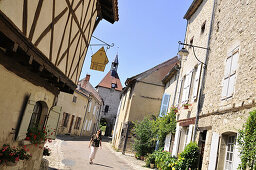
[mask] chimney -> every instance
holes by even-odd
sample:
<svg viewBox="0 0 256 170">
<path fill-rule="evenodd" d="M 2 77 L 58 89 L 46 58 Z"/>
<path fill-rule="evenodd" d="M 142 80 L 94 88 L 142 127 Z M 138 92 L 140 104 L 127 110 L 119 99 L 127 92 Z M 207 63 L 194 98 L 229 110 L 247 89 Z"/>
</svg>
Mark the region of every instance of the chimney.
<svg viewBox="0 0 256 170">
<path fill-rule="evenodd" d="M 88 74 L 85 75 L 87 76 L 83 79 L 82 79 L 81 83 L 81 87 L 84 88 L 86 88 L 87 81 L 88 83 L 90 79 L 90 75 Z"/>
</svg>

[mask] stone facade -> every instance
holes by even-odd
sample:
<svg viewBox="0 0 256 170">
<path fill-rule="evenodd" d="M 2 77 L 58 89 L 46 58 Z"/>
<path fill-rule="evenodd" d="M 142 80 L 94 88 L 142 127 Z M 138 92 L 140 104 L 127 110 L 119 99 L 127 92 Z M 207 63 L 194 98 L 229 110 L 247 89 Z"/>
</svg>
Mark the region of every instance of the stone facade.
<svg viewBox="0 0 256 170">
<path fill-rule="evenodd" d="M 205 150 L 203 161 L 202 169 L 206 169 L 210 167 L 212 162 L 217 161 L 216 169 L 222 169 L 227 166 L 226 160 L 227 148 L 227 137 L 233 136 L 236 138 L 238 130 L 241 129 L 248 116 L 250 111 L 255 109 L 256 85 L 255 79 L 256 73 L 256 65 L 255 54 L 256 40 L 255 27 L 256 15 L 254 11 L 256 10 L 256 1 L 237 1 L 227 0 L 225 1 L 217 1 L 215 11 L 215 15 L 213 31 L 210 44 L 210 50 L 205 83 L 203 94 L 203 105 L 201 113 L 200 111 L 199 127 L 201 131 L 207 130 Z M 224 82 L 228 58 L 234 57 L 235 53 L 239 54 L 237 61 L 232 60 L 232 63 L 237 63 L 235 73 L 231 73 L 236 77 L 234 83 L 229 81 L 228 91 L 233 89 L 233 93 L 228 98 L 223 97 Z M 239 157 L 236 142 L 233 142 L 232 146 L 234 147 L 231 169 L 236 169 L 239 163 Z M 219 141 L 215 147 L 220 147 L 217 151 L 211 150 L 211 145 L 213 145 L 213 132 L 219 136 Z M 210 156 L 216 153 L 218 158 Z"/>
<path fill-rule="evenodd" d="M 177 106 L 179 110 L 177 114 L 177 125 L 172 155 L 175 156 L 179 153 L 183 151 L 185 146 L 191 141 L 193 140 L 196 116 L 198 111 L 199 94 L 201 86 L 202 81 L 202 77 L 205 67 L 204 63 L 205 63 L 207 52 L 207 50 L 200 48 L 194 48 L 189 46 L 185 46 L 189 53 L 188 56 L 181 56 L 181 67 L 179 77 L 178 88 L 175 100 L 175 106 Z M 213 0 L 195 0 L 191 5 L 184 17 L 187 21 L 186 35 L 184 43 L 188 44 L 202 47 L 207 48 L 211 25 L 211 20 L 213 8 Z M 186 104 L 191 104 L 187 110 L 183 105 Z"/>
</svg>

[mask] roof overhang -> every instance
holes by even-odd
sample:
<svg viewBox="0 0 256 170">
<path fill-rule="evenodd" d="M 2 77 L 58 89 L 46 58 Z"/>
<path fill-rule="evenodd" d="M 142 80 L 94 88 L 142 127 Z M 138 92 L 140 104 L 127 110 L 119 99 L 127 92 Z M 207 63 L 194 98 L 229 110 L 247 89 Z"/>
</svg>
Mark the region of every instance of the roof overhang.
<svg viewBox="0 0 256 170">
<path fill-rule="evenodd" d="M 203 1 L 204 0 L 194 0 L 187 11 L 183 18 L 189 20 L 191 17 L 195 12 Z"/>
<path fill-rule="evenodd" d="M 177 73 L 180 68 L 181 67 L 177 64 L 175 64 L 175 65 L 168 73 L 163 79 L 162 82 L 165 84 Z"/>
<path fill-rule="evenodd" d="M 99 16 L 111 23 L 113 24 L 114 22 L 119 20 L 118 7 L 118 0 L 101 0 L 97 1 L 99 2 L 98 4 Z"/>
</svg>

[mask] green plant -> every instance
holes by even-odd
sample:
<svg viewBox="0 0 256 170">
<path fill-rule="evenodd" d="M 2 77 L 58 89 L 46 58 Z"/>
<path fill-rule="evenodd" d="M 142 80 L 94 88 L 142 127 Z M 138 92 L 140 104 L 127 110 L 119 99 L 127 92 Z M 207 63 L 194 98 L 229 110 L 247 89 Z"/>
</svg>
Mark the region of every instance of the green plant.
<svg viewBox="0 0 256 170">
<path fill-rule="evenodd" d="M 24 145 L 23 149 L 22 147 L 16 148 L 18 147 L 10 147 L 10 145 L 6 144 L 5 143 L 0 151 L 0 152 L 2 156 L 0 158 L 0 164 L 4 162 L 12 162 L 14 163 L 19 161 L 20 160 L 26 160 L 24 159 L 28 160 L 31 156 L 31 155 L 27 153 L 28 149 L 26 149 Z"/>
<path fill-rule="evenodd" d="M 256 110 L 255 110 L 251 112 L 250 111 L 250 115 L 247 120 L 242 130 L 239 130 L 238 141 L 238 143 L 240 147 L 240 153 L 241 163 L 239 166 L 239 168 L 245 170 L 248 166 L 250 170 L 256 170 Z"/>
<path fill-rule="evenodd" d="M 138 152 L 136 152 L 135 157 L 136 159 L 140 159 L 140 155 L 141 156 Z"/>
<path fill-rule="evenodd" d="M 50 156 L 51 153 L 50 150 L 51 152 L 50 148 L 46 147 L 44 147 L 43 154 L 45 156 Z"/>
<path fill-rule="evenodd" d="M 40 144 L 46 141 L 47 139 L 47 133 L 45 129 L 45 128 L 41 130 L 39 128 L 35 127 L 28 129 L 26 140 L 28 140 L 33 144 Z"/>
<path fill-rule="evenodd" d="M 198 145 L 194 142 L 190 142 L 185 148 L 183 152 L 179 155 L 178 160 L 177 160 L 175 168 L 181 170 L 189 170 L 189 167 L 192 170 L 196 169 L 197 167 L 198 162 L 199 158 L 199 149 Z"/>
<path fill-rule="evenodd" d="M 159 147 L 163 147 L 164 145 L 166 135 L 170 133 L 170 132 L 174 134 L 176 129 L 176 115 L 174 111 L 172 110 L 164 116 L 162 117 L 158 117 L 154 123 L 154 132 L 157 137 L 159 141 Z"/>
<path fill-rule="evenodd" d="M 152 164 L 155 164 L 155 154 L 151 153 L 153 154 L 148 154 L 147 158 L 146 156 L 146 162 L 145 160 L 146 164 L 146 167 L 149 167 L 151 163 Z"/>
<path fill-rule="evenodd" d="M 177 159 L 174 157 L 172 157 L 170 152 L 158 150 L 153 153 L 155 157 L 155 163 L 157 167 L 158 168 L 164 170 L 170 170 L 174 168 L 175 164 Z"/>
<path fill-rule="evenodd" d="M 155 120 L 151 120 L 147 117 L 142 120 L 143 121 L 137 122 L 135 122 L 135 125 L 132 132 L 133 132 L 135 136 L 134 145 L 133 144 L 134 149 L 138 155 L 143 156 L 147 155 L 147 153 L 151 153 L 153 152 L 155 147 L 156 139 L 153 129 L 154 129 L 154 125 L 153 121 Z"/>
</svg>

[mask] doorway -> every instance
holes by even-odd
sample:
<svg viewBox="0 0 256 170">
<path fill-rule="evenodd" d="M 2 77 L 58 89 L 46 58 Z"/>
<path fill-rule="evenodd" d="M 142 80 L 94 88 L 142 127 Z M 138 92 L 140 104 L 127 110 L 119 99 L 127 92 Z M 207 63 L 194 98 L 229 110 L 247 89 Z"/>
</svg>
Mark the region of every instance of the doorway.
<svg viewBox="0 0 256 170">
<path fill-rule="evenodd" d="M 71 133 L 72 128 L 74 119 L 75 116 L 73 114 L 72 116 L 70 124 L 69 131 L 68 133 Z"/>
<path fill-rule="evenodd" d="M 200 152 L 199 161 L 199 170 L 203 169 L 202 168 L 203 158 L 204 154 L 205 144 L 207 132 L 207 130 L 202 131 L 204 132 L 200 132 L 199 141 L 199 148 Z"/>
</svg>

